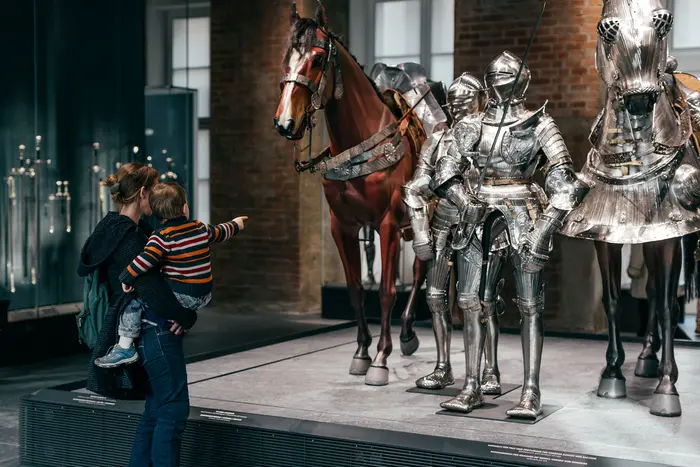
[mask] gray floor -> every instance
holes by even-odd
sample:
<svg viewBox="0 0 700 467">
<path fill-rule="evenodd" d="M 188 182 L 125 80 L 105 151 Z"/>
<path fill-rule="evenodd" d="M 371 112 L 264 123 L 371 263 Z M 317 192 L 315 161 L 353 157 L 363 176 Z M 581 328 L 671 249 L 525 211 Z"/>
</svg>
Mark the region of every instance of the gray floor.
<svg viewBox="0 0 700 467">
<path fill-rule="evenodd" d="M 188 357 L 196 356 L 208 352 L 224 352 L 229 348 L 241 345 L 258 345 L 269 339 L 284 338 L 344 323 L 340 321 L 323 320 L 317 315 L 304 315 L 284 313 L 280 310 L 252 310 L 248 313 L 237 309 L 235 313 L 229 313 L 226 308 L 215 307 L 202 310 L 197 324 L 185 341 L 185 352 Z M 48 359 L 36 364 L 0 368 L 0 467 L 19 467 L 19 422 L 18 415 L 20 398 L 36 390 L 85 379 L 89 355 L 79 354 L 68 357 Z"/>
<path fill-rule="evenodd" d="M 354 350 L 355 330 L 349 329 L 258 349 L 235 355 L 192 364 L 188 367 L 192 405 L 408 432 L 556 450 L 682 466 L 700 466 L 700 418 L 700 356 L 698 349 L 678 347 L 676 353 L 680 371 L 679 388 L 685 416 L 672 419 L 655 417 L 647 413 L 655 381 L 633 377 L 633 367 L 638 347 L 627 343 L 628 361 L 624 368 L 628 379 L 629 398 L 622 400 L 605 400 L 593 394 L 605 353 L 605 342 L 584 340 L 546 339 L 541 379 L 544 403 L 563 407 L 534 425 L 466 418 L 438 416 L 440 396 L 406 393 L 416 378 L 431 370 L 435 356 L 435 348 L 430 330 L 420 328 L 421 349 L 412 357 L 401 357 L 397 347 L 390 361 L 390 385 L 381 388 L 365 386 L 361 377 L 350 376 L 347 371 Z M 503 382 L 521 383 L 522 373 L 519 336 L 502 336 L 499 350 Z M 452 355 L 458 380 L 464 376 L 461 337 L 455 336 Z M 518 389 L 500 398 L 505 407 L 517 401 L 520 393 Z"/>
</svg>

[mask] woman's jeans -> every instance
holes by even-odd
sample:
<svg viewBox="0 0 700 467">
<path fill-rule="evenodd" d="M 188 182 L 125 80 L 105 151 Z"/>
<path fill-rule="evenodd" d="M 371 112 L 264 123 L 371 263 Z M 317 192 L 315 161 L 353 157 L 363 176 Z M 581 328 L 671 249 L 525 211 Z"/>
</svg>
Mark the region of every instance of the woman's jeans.
<svg viewBox="0 0 700 467">
<path fill-rule="evenodd" d="M 131 454 L 130 467 L 174 467 L 179 465 L 181 441 L 189 413 L 189 399 L 186 369 L 183 350 L 182 336 L 176 336 L 166 327 L 148 325 L 144 324 L 138 346 L 140 361 L 148 374 L 150 386 L 146 399 L 145 409 L 136 431 Z"/>
</svg>

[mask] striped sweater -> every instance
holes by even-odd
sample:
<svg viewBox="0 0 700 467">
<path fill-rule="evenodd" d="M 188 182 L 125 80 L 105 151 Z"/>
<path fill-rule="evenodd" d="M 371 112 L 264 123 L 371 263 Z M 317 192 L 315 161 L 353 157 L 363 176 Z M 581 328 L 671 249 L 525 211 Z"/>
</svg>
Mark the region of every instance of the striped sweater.
<svg viewBox="0 0 700 467">
<path fill-rule="evenodd" d="M 190 221 L 185 216 L 166 221 L 164 227 L 155 231 L 150 237 L 143 252 L 132 261 L 119 277 L 120 282 L 131 286 L 138 277 L 154 267 L 160 267 L 162 273 L 174 292 L 195 297 L 204 296 L 212 292 L 212 278 L 210 258 L 210 245 L 228 240 L 239 232 L 238 225 L 232 221 L 214 226 L 195 220 Z"/>
</svg>

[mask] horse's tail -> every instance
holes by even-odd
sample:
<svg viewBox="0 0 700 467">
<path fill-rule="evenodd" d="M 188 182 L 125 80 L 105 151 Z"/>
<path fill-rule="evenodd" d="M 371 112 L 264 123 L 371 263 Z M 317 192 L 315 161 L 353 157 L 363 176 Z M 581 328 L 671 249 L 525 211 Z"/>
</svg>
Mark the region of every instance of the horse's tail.
<svg viewBox="0 0 700 467">
<path fill-rule="evenodd" d="M 688 302 L 694 299 L 698 298 L 700 289 L 700 269 L 695 257 L 695 253 L 700 237 L 700 233 L 696 232 L 682 236 L 682 250 L 686 301 Z"/>
</svg>

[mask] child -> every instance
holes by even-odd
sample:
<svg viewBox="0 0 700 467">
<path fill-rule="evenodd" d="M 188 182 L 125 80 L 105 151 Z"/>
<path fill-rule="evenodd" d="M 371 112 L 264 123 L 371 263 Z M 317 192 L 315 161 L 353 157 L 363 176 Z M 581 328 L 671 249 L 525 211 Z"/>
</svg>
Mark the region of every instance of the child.
<svg viewBox="0 0 700 467">
<path fill-rule="evenodd" d="M 159 183 L 151 190 L 150 203 L 153 214 L 163 222 L 164 227 L 157 230 L 151 235 L 145 248 L 119 276 L 124 293 L 133 291 L 132 285 L 139 275 L 143 274 L 155 267 L 159 267 L 166 280 L 170 285 L 175 296 L 183 307 L 196 311 L 210 302 L 213 281 L 210 262 L 210 245 L 228 240 L 244 228 L 247 217 L 238 217 L 232 221 L 214 226 L 202 223 L 196 220 L 189 221 L 189 209 L 184 188 L 175 183 Z M 110 368 L 135 362 L 139 359 L 133 340 L 139 335 L 142 318 L 143 304 L 138 300 L 132 300 L 130 307 L 123 312 L 130 314 L 129 319 L 121 318 L 119 330 L 119 342 L 105 356 L 95 360 L 96 365 L 103 368 Z M 132 323 L 123 326 L 122 323 Z"/>
</svg>

